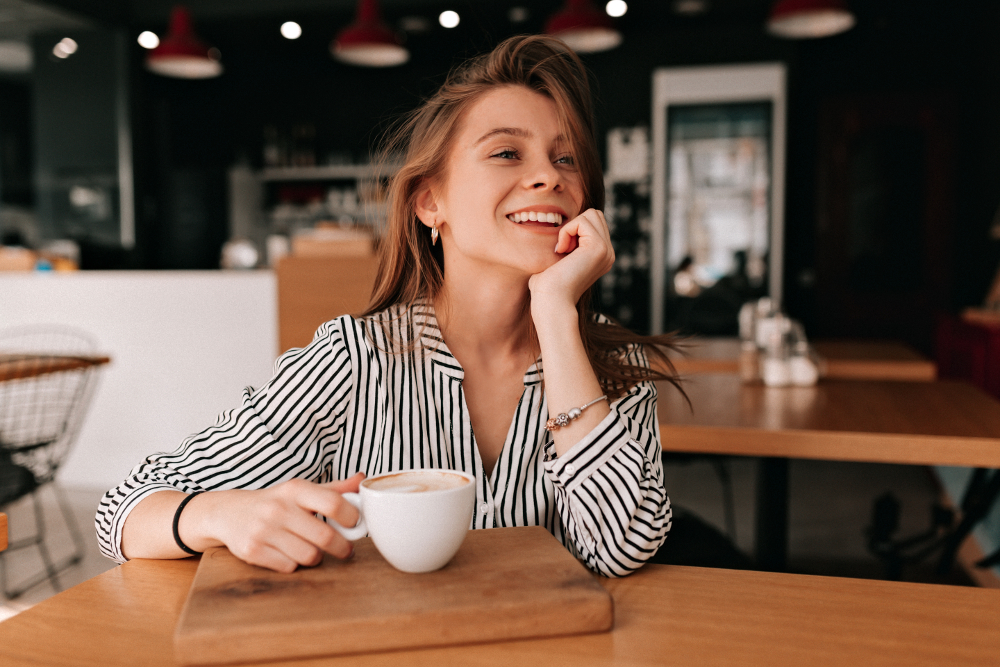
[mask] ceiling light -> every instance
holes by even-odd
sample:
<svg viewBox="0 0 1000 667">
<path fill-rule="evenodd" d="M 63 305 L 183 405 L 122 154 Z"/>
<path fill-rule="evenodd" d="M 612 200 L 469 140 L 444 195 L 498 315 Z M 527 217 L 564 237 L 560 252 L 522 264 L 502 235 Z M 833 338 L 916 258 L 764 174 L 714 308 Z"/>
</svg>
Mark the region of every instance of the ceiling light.
<svg viewBox="0 0 1000 667">
<path fill-rule="evenodd" d="M 59 41 L 53 48 L 53 55 L 61 59 L 67 58 L 77 52 L 78 48 L 78 43 L 71 38 L 67 37 Z"/>
<path fill-rule="evenodd" d="M 458 13 L 451 10 L 443 11 L 439 16 L 439 22 L 441 26 L 449 29 L 457 27 L 460 22 L 460 17 Z"/>
<path fill-rule="evenodd" d="M 349 26 L 340 32 L 331 44 L 330 49 L 333 56 L 340 61 L 355 65 L 373 67 L 384 67 L 400 65 L 408 61 L 409 53 L 401 44 L 397 35 L 382 21 L 381 13 L 376 0 L 359 0 L 355 21 Z"/>
<path fill-rule="evenodd" d="M 522 23 L 528 20 L 530 13 L 526 7 L 520 6 L 513 6 L 508 12 L 508 17 L 511 23 Z"/>
<path fill-rule="evenodd" d="M 560 38 L 575 51 L 583 53 L 604 51 L 618 46 L 622 40 L 622 34 L 616 30 L 607 14 L 595 8 L 590 0 L 567 0 L 563 8 L 546 22 L 546 32 Z"/>
<path fill-rule="evenodd" d="M 672 6 L 674 13 L 686 16 L 692 16 L 702 14 L 708 11 L 709 5 L 707 0 L 675 0 Z"/>
<path fill-rule="evenodd" d="M 150 51 L 146 61 L 146 68 L 155 73 L 169 77 L 187 79 L 204 79 L 219 76 L 224 69 L 219 60 L 219 50 L 209 47 L 199 39 L 195 33 L 190 13 L 185 6 L 177 5 L 172 10 L 167 34 L 156 48 Z"/>
<path fill-rule="evenodd" d="M 154 49 L 159 45 L 160 41 L 157 35 L 150 31 L 144 31 L 138 36 L 137 41 L 140 46 L 149 50 Z"/>
<path fill-rule="evenodd" d="M 280 27 L 280 34 L 287 39 L 292 40 L 298 39 L 301 36 L 302 32 L 301 26 L 297 23 L 292 21 L 284 22 Z"/>
<path fill-rule="evenodd" d="M 768 32 L 779 37 L 794 39 L 820 38 L 834 35 L 851 29 L 855 24 L 855 17 L 843 0 L 777 0 L 772 7 L 767 24 Z"/>
<path fill-rule="evenodd" d="M 421 33 L 428 32 L 431 28 L 431 21 L 425 17 L 416 15 L 402 17 L 399 22 L 399 28 L 405 32 L 412 33 Z"/>
<path fill-rule="evenodd" d="M 627 12 L 628 8 L 627 3 L 623 0 L 610 0 L 606 5 L 605 10 L 608 15 L 615 18 L 621 17 Z"/>
</svg>

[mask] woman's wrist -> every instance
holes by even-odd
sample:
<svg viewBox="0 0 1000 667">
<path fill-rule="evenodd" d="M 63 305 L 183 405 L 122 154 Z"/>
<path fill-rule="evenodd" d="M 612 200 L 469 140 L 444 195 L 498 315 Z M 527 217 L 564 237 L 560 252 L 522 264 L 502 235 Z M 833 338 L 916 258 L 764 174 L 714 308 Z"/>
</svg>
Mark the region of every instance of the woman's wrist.
<svg viewBox="0 0 1000 667">
<path fill-rule="evenodd" d="M 210 518 L 220 495 L 228 493 L 223 491 L 200 493 L 197 498 L 189 502 L 182 512 L 177 521 L 177 535 L 180 541 L 192 550 L 200 553 L 209 548 L 223 545 L 223 543 L 212 535 Z"/>
<path fill-rule="evenodd" d="M 563 298 L 544 296 L 536 298 L 533 294 L 531 301 L 531 314 L 536 330 L 540 334 L 545 329 L 561 329 L 569 325 L 576 328 L 578 320 L 578 312 L 575 303 Z"/>
</svg>

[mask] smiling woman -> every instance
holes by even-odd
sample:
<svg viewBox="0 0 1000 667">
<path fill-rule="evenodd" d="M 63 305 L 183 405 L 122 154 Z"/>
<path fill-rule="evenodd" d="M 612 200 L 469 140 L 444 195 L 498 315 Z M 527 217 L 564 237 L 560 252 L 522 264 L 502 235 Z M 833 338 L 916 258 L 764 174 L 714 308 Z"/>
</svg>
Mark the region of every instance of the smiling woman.
<svg viewBox="0 0 1000 667">
<path fill-rule="evenodd" d="M 589 312 L 589 289 L 613 265 L 614 253 L 603 212 L 603 182 L 597 158 L 587 74 L 578 57 L 557 38 L 514 37 L 451 75 L 440 91 L 400 124 L 386 150 L 406 156 L 390 187 L 389 230 L 380 248 L 379 274 L 367 313 L 324 323 L 309 346 L 285 353 L 266 387 L 245 391 L 243 404 L 169 454 L 152 455 L 106 497 L 97 521 L 103 549 L 111 558 L 175 558 L 223 544 L 244 561 L 286 572 L 319 562 L 324 552 L 347 558 L 354 548 L 316 513 L 342 525 L 354 525 L 359 514 L 340 494 L 357 490 L 360 478 L 413 467 L 462 470 L 475 478 L 476 496 L 472 528 L 543 525 L 592 571 L 620 577 L 642 566 L 664 542 L 673 515 L 663 485 L 653 379 L 674 379 L 651 369 L 646 358 L 672 339 L 641 337 Z"/>
</svg>

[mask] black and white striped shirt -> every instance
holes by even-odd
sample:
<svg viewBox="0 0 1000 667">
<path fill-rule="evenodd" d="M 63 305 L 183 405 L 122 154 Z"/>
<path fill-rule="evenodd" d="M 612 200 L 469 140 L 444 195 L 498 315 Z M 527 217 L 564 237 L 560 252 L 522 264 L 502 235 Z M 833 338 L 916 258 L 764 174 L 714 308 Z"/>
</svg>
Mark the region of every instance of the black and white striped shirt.
<svg viewBox="0 0 1000 667">
<path fill-rule="evenodd" d="M 106 556 L 123 562 L 120 533 L 129 511 L 147 495 L 162 490 L 261 489 L 296 477 L 322 483 L 347 478 L 360 471 L 369 476 L 402 469 L 436 467 L 466 471 L 476 478 L 477 492 L 472 528 L 543 525 L 593 571 L 608 576 L 623 576 L 641 566 L 664 541 L 671 522 L 671 509 L 663 484 L 654 384 L 644 381 L 611 405 L 611 414 L 566 453 L 556 459 L 551 434 L 543 428 L 548 414 L 542 383 L 541 359 L 525 372 L 523 392 L 502 450 L 490 477 L 485 476 L 462 391 L 463 369 L 445 346 L 430 303 L 419 303 L 411 307 L 400 305 L 361 320 L 346 315 L 322 325 L 309 346 L 288 351 L 277 360 L 273 378 L 259 390 L 244 389 L 242 407 L 221 414 L 215 425 L 187 438 L 175 452 L 152 454 L 101 500 L 96 520 L 100 548 Z M 641 348 L 628 351 L 631 364 L 648 364 Z"/>
</svg>

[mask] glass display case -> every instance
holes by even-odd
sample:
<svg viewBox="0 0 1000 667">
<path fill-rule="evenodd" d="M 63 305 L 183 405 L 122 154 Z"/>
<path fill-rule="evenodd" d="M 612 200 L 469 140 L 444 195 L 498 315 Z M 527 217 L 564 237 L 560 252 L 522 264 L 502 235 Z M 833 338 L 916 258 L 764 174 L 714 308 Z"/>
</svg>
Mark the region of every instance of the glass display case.
<svg viewBox="0 0 1000 667">
<path fill-rule="evenodd" d="M 785 130 L 785 67 L 780 64 L 751 65 L 659 69 L 653 75 L 653 146 L 650 316 L 652 332 L 680 329 L 688 333 L 736 335 L 737 314 L 743 301 L 769 295 L 776 305 L 781 301 Z"/>
</svg>

